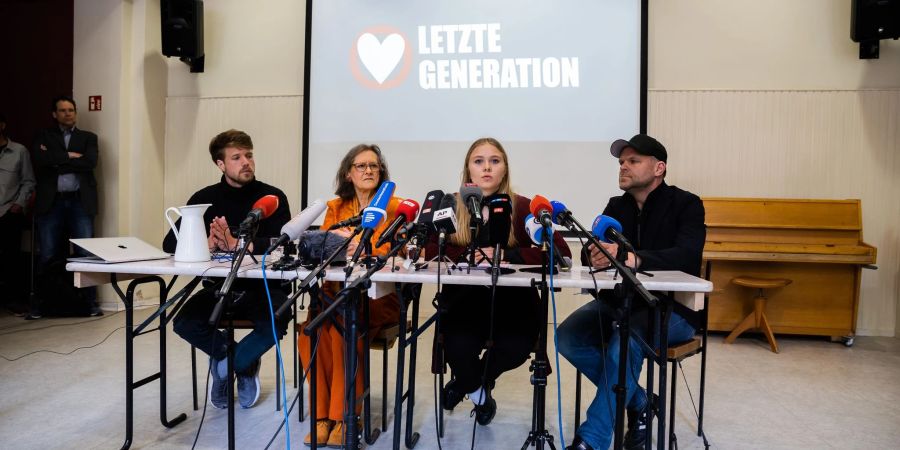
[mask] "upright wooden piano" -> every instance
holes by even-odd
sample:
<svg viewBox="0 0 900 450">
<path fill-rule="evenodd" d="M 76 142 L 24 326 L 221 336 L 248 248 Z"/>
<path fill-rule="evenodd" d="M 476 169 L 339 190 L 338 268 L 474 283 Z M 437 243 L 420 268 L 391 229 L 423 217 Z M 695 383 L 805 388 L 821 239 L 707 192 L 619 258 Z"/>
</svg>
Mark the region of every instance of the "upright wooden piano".
<svg viewBox="0 0 900 450">
<path fill-rule="evenodd" d="M 849 346 L 855 333 L 862 267 L 876 262 L 876 248 L 862 241 L 861 204 L 859 200 L 812 200 L 745 198 L 703 198 L 706 213 L 707 235 L 704 251 L 704 263 L 711 264 L 711 279 L 715 287 L 709 302 L 709 330 L 731 331 L 753 308 L 753 293 L 729 282 L 736 276 L 792 279 L 793 284 L 767 293 L 769 299 L 766 314 L 775 333 L 843 337 Z"/>
</svg>

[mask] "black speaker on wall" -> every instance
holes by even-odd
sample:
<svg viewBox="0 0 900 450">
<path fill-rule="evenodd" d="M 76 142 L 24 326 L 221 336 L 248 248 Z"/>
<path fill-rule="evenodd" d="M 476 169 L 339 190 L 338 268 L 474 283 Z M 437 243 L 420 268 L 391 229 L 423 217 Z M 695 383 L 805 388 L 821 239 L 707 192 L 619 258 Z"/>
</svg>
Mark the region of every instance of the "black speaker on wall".
<svg viewBox="0 0 900 450">
<path fill-rule="evenodd" d="M 168 57 L 178 57 L 191 66 L 191 72 L 203 72 L 204 52 L 203 0 L 161 0 L 161 20 L 162 54 Z"/>
<path fill-rule="evenodd" d="M 900 39 L 900 0 L 852 0 L 851 11 L 851 31 L 850 36 L 853 41 L 860 44 L 859 59 L 875 59 L 879 58 L 880 40 L 885 39 Z"/>
</svg>

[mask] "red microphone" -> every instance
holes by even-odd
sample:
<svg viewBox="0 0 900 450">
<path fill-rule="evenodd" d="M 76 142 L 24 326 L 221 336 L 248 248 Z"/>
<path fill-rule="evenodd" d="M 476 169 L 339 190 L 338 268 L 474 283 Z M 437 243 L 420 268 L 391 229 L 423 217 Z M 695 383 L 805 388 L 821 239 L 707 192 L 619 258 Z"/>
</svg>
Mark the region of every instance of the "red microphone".
<svg viewBox="0 0 900 450">
<path fill-rule="evenodd" d="M 240 228 L 246 229 L 256 224 L 261 220 L 269 217 L 278 209 L 279 203 L 279 198 L 275 195 L 266 195 L 256 201 L 244 221 L 240 224 Z"/>
<path fill-rule="evenodd" d="M 530 211 L 535 218 L 537 220 L 545 227 L 552 227 L 552 215 L 553 207 L 548 199 L 540 195 L 536 195 L 532 200 L 530 204 Z"/>
<path fill-rule="evenodd" d="M 398 227 L 405 223 L 411 223 L 415 221 L 419 211 L 419 204 L 415 201 L 410 199 L 406 199 L 401 201 L 396 210 L 397 216 L 394 220 L 379 237 L 374 247 L 379 247 L 391 239 L 397 231 Z"/>
</svg>

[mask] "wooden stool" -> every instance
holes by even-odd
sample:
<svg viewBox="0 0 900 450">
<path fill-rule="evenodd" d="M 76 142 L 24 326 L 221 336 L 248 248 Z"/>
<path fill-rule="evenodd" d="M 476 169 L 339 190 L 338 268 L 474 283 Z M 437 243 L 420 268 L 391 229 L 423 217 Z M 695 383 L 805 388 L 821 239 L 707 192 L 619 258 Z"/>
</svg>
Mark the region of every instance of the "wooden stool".
<svg viewBox="0 0 900 450">
<path fill-rule="evenodd" d="M 773 352 L 778 354 L 778 347 L 775 338 L 765 314 L 765 308 L 767 299 L 764 295 L 764 289 L 772 289 L 787 286 L 793 281 L 789 279 L 772 279 L 748 277 L 736 277 L 731 280 L 732 284 L 757 289 L 757 295 L 754 301 L 754 311 L 747 315 L 739 325 L 729 334 L 725 340 L 726 343 L 731 344 L 740 334 L 749 329 L 754 328 L 760 329 L 766 337 Z"/>
</svg>

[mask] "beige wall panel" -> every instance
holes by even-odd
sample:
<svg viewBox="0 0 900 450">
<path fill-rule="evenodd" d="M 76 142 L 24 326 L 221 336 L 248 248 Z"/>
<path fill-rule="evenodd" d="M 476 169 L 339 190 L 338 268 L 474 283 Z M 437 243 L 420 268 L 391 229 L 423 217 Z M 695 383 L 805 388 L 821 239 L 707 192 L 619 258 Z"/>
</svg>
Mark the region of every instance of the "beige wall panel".
<svg viewBox="0 0 900 450">
<path fill-rule="evenodd" d="M 649 37 L 649 87 L 656 89 L 841 89 L 900 88 L 900 41 L 881 40 L 881 58 L 876 60 L 858 60 L 858 45 L 850 39 L 851 2 L 844 0 L 733 0 L 723 1 L 701 0 L 650 0 Z"/>
<path fill-rule="evenodd" d="M 668 181 L 703 196 L 842 199 L 857 198 L 862 200 L 864 240 L 878 248 L 878 271 L 863 271 L 857 327 L 859 334 L 894 335 L 900 286 L 900 237 L 898 231 L 900 210 L 900 90 L 877 91 L 652 91 L 649 97 L 649 131 L 665 143 L 670 152 Z"/>
<path fill-rule="evenodd" d="M 166 107 L 165 206 L 179 206 L 185 204 L 190 195 L 201 188 L 219 181 L 221 173 L 211 160 L 208 151 L 208 145 L 211 138 L 219 132 L 232 128 L 243 130 L 254 139 L 257 179 L 281 188 L 288 197 L 293 215 L 300 209 L 300 188 L 302 104 L 302 96 L 278 97 L 197 98 L 193 97 L 167 98 Z M 164 222 L 163 211 L 159 211 L 159 220 Z"/>
</svg>

